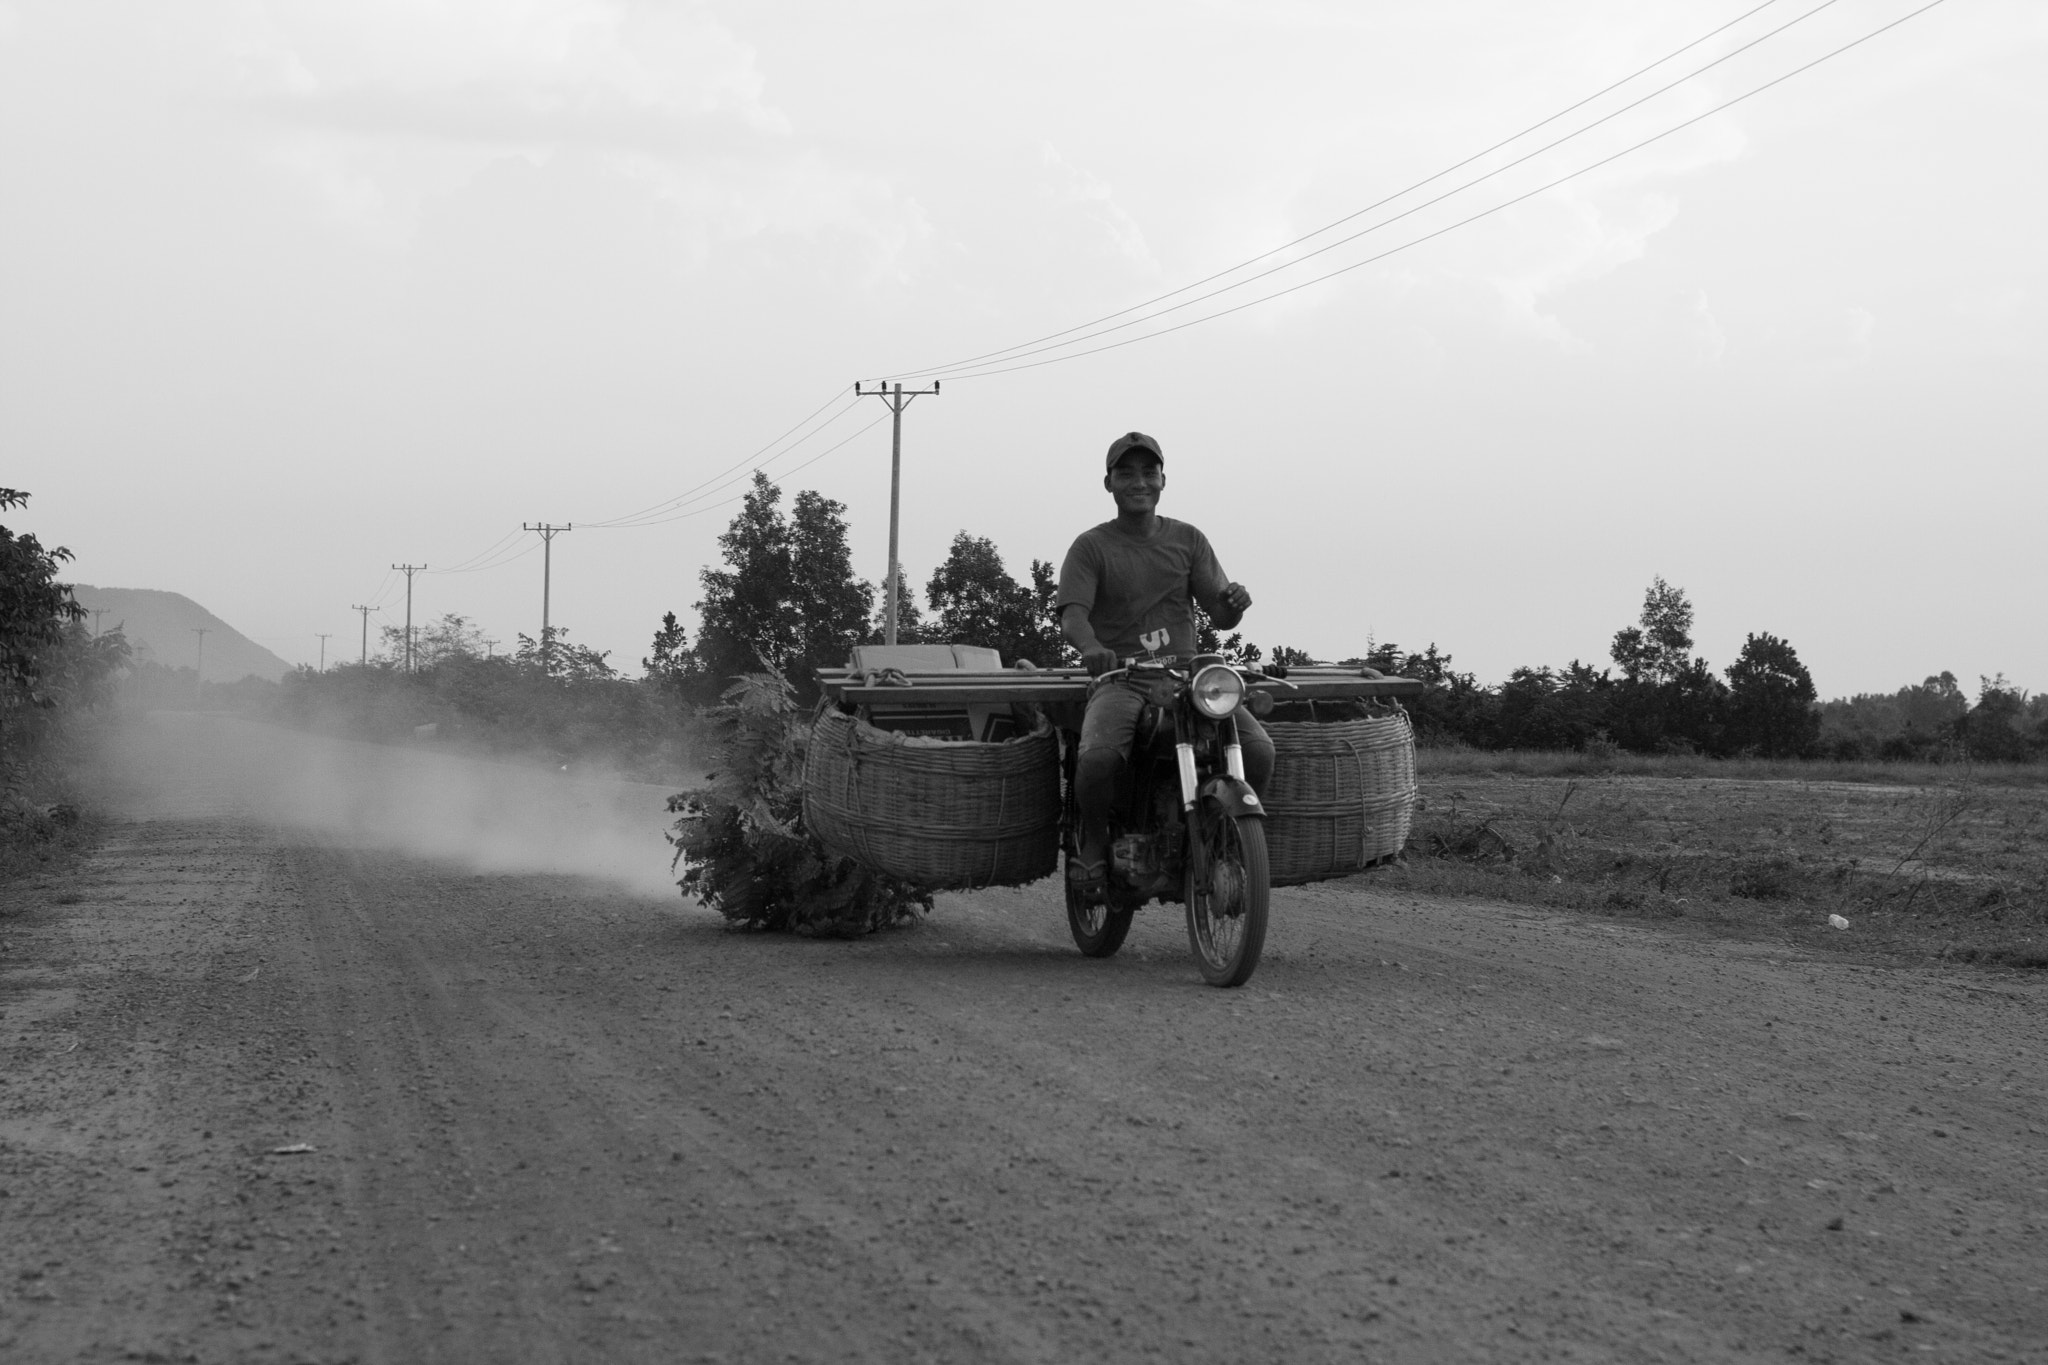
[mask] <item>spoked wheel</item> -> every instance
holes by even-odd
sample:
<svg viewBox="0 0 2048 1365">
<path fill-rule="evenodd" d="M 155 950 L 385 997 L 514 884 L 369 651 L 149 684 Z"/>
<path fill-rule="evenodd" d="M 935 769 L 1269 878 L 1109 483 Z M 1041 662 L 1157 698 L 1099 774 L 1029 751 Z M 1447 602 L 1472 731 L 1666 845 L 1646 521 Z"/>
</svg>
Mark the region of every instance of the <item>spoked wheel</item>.
<svg viewBox="0 0 2048 1365">
<path fill-rule="evenodd" d="M 1209 824 L 1207 850 L 1210 865 L 1207 892 L 1201 891 L 1201 869 L 1190 865 L 1185 880 L 1186 917 L 1190 946 L 1206 982 L 1219 987 L 1237 987 L 1249 979 L 1258 965 L 1267 928 L 1269 895 L 1269 863 L 1262 821 L 1256 818 L 1224 816 Z"/>
<path fill-rule="evenodd" d="M 1123 944 L 1130 929 L 1134 913 L 1132 909 L 1119 909 L 1103 903 L 1085 903 L 1075 890 L 1073 883 L 1067 882 L 1065 886 L 1067 916 L 1072 936 L 1077 946 L 1084 955 L 1097 958 L 1106 958 L 1116 953 Z"/>
</svg>

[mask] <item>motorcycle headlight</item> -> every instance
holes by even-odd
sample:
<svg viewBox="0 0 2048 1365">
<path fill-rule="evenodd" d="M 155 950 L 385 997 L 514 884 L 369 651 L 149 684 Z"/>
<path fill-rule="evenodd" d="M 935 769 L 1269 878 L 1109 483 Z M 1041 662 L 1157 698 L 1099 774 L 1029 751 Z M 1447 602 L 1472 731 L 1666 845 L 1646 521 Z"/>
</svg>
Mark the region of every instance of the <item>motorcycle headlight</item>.
<svg viewBox="0 0 2048 1365">
<path fill-rule="evenodd" d="M 1245 696 L 1245 685 L 1241 676 L 1230 666 L 1212 665 L 1198 671 L 1191 682 L 1191 698 L 1195 707 L 1204 715 L 1219 720 L 1231 715 L 1239 706 Z"/>
</svg>

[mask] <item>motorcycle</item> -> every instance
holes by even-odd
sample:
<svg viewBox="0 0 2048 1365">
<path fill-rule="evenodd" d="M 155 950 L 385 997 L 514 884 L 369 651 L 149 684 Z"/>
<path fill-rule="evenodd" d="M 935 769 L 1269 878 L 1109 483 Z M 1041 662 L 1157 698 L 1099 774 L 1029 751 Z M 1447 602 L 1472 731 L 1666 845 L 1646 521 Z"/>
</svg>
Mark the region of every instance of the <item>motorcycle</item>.
<svg viewBox="0 0 2048 1365">
<path fill-rule="evenodd" d="M 1250 681 L 1279 681 L 1211 654 L 1195 656 L 1184 668 L 1171 661 L 1136 658 L 1100 675 L 1094 685 L 1135 687 L 1146 699 L 1127 771 L 1128 791 L 1121 791 L 1112 812 L 1106 889 L 1099 897 L 1066 878 L 1066 910 L 1073 940 L 1090 957 L 1111 957 L 1126 940 L 1136 910 L 1152 900 L 1184 902 L 1189 945 L 1205 981 L 1220 987 L 1239 987 L 1252 976 L 1260 959 L 1267 928 L 1270 885 L 1263 805 L 1245 779 L 1236 716 L 1251 694 Z M 1063 843 L 1069 863 L 1077 856 L 1081 828 L 1074 798 L 1075 745 L 1065 746 L 1066 794 Z"/>
</svg>

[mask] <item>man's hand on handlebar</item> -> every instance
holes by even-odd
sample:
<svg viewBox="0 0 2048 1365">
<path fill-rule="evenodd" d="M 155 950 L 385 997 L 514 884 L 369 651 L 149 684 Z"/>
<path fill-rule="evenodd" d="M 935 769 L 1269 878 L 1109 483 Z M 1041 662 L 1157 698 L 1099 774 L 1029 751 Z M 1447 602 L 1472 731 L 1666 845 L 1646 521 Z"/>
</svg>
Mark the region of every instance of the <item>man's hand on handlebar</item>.
<svg viewBox="0 0 2048 1365">
<path fill-rule="evenodd" d="M 1117 669 L 1121 662 L 1114 650 L 1100 644 L 1082 652 L 1082 662 L 1090 676 L 1096 676 Z"/>
</svg>

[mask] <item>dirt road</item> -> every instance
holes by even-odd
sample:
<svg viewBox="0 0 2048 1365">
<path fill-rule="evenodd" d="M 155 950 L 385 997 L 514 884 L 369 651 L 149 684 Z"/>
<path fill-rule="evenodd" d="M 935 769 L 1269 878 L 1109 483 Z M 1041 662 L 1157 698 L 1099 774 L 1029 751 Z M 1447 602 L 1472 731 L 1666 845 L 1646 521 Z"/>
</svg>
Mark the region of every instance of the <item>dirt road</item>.
<svg viewBox="0 0 2048 1365">
<path fill-rule="evenodd" d="M 636 832 L 632 867 L 599 834 L 661 821 L 645 790 L 515 775 L 478 791 L 457 760 L 363 751 L 200 718 L 136 735 L 120 819 L 77 875 L 18 891 L 0 925 L 0 1358 L 10 1361 L 1391 1361 L 2048 1360 L 2048 985 L 2031 976 L 1805 961 L 1787 950 L 1467 901 L 1390 897 L 1368 880 L 1279 893 L 1264 967 L 1242 992 L 1202 987 L 1171 911 L 1147 910 L 1119 958 L 1093 963 L 1070 949 L 1052 887 L 945 900 L 927 924 L 849 944 L 736 936 L 659 885 L 666 850 Z M 391 818 L 428 768 L 447 777 L 430 810 Z M 333 788 L 313 806 L 284 794 L 311 782 Z M 482 824 L 516 837 L 464 848 Z"/>
</svg>

